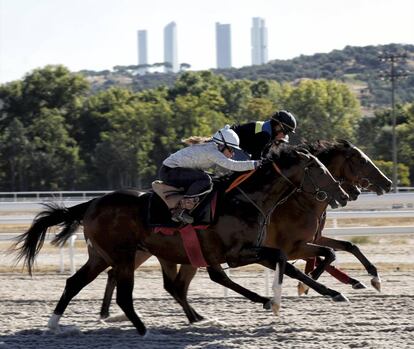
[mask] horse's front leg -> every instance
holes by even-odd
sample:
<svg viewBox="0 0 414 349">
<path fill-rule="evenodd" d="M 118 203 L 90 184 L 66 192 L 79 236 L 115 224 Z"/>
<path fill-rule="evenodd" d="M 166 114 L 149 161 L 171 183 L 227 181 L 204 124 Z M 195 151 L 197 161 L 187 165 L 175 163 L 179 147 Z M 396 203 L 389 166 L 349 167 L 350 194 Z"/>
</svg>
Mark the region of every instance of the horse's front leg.
<svg viewBox="0 0 414 349">
<path fill-rule="evenodd" d="M 345 284 L 351 285 L 353 289 L 362 289 L 367 288 L 363 283 L 356 279 L 351 277 L 343 271 L 335 266 L 330 265 L 325 268 L 328 273 L 339 281 Z M 322 261 L 318 257 L 316 260 L 316 264 L 318 264 Z"/>
<path fill-rule="evenodd" d="M 286 264 L 285 274 L 290 277 L 294 278 L 302 282 L 306 285 L 313 289 L 317 292 L 322 295 L 331 297 L 332 300 L 337 301 L 344 301 L 348 302 L 348 299 L 343 295 L 341 293 L 331 289 L 320 283 L 319 283 L 289 263 Z"/>
<path fill-rule="evenodd" d="M 281 292 L 283 277 L 287 260 L 286 255 L 279 249 L 264 247 L 255 247 L 253 248 L 244 248 L 236 254 L 229 254 L 226 256 L 226 260 L 231 267 L 236 267 L 255 263 L 266 262 L 274 265 L 275 274 L 272 286 L 273 293 L 273 297 L 270 303 L 263 304 L 265 308 L 272 308 L 273 312 L 278 316 L 281 300 Z"/>
<path fill-rule="evenodd" d="M 370 262 L 360 250 L 357 245 L 353 244 L 354 243 L 348 241 L 338 240 L 322 236 L 318 239 L 317 243 L 326 246 L 328 246 L 336 250 L 340 250 L 348 252 L 352 254 L 362 263 L 369 275 L 373 277 L 371 280 L 371 284 L 377 291 L 381 292 L 381 280 L 378 274 L 377 268 Z"/>
<path fill-rule="evenodd" d="M 323 272 L 336 258 L 335 253 L 333 249 L 325 246 L 322 246 L 311 243 L 304 243 L 299 246 L 295 251 L 294 255 L 302 259 L 306 259 L 312 257 L 324 256 L 324 258 L 310 274 L 313 279 L 317 280 Z"/>
<path fill-rule="evenodd" d="M 207 270 L 211 280 L 240 294 L 255 303 L 261 303 L 265 309 L 269 309 L 271 304 L 271 300 L 269 298 L 260 296 L 256 293 L 249 290 L 236 283 L 229 278 L 220 265 L 214 265 L 207 267 Z"/>
</svg>

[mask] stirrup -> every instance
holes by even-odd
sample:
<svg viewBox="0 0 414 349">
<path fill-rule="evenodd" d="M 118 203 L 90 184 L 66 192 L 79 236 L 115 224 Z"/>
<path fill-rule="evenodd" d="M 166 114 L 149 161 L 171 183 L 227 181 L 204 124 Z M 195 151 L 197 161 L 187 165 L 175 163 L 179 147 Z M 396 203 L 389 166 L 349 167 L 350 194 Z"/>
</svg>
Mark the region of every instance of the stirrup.
<svg viewBox="0 0 414 349">
<path fill-rule="evenodd" d="M 188 213 L 187 213 L 185 209 L 183 209 L 179 210 L 173 211 L 171 219 L 175 222 L 180 223 L 192 224 L 194 222 L 194 218 Z"/>
<path fill-rule="evenodd" d="M 195 208 L 198 204 L 200 200 L 200 198 L 196 196 L 197 197 L 188 197 L 184 196 L 184 198 L 180 200 L 180 203 L 179 203 L 181 207 L 187 209 L 187 210 L 191 210 Z"/>
</svg>

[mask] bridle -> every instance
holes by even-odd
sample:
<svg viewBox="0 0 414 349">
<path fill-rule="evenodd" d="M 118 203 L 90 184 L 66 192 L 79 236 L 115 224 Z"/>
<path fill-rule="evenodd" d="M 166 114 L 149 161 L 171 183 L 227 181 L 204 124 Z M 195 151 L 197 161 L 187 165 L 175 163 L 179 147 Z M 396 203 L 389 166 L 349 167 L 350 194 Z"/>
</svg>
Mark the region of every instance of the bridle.
<svg viewBox="0 0 414 349">
<path fill-rule="evenodd" d="M 315 166 L 314 160 L 310 159 L 303 167 L 303 171 L 304 173 L 299 186 L 296 186 L 290 179 L 285 176 L 275 162 L 273 162 L 273 166 L 277 173 L 283 178 L 292 186 L 295 188 L 295 192 L 309 194 L 313 196 L 317 201 L 322 202 L 326 201 L 331 196 L 329 193 L 329 188 L 334 186 L 336 187 L 340 185 L 339 181 L 334 180 L 334 182 L 322 187 L 318 186 L 314 179 L 310 173 L 310 167 Z M 310 183 L 313 188 L 309 191 L 304 188 L 306 178 L 308 178 Z"/>
<path fill-rule="evenodd" d="M 357 179 L 352 181 L 352 184 L 358 186 L 363 189 L 367 189 L 373 184 L 370 180 L 369 178 L 363 176 L 362 172 L 358 167 L 355 171 L 355 168 L 352 163 L 353 159 L 353 156 L 349 154 L 348 153 L 345 157 L 345 161 L 347 162 L 352 174 Z M 343 175 L 340 179 L 341 182 L 346 181 L 346 180 Z M 354 147 L 350 148 L 353 149 L 357 149 Z"/>
</svg>

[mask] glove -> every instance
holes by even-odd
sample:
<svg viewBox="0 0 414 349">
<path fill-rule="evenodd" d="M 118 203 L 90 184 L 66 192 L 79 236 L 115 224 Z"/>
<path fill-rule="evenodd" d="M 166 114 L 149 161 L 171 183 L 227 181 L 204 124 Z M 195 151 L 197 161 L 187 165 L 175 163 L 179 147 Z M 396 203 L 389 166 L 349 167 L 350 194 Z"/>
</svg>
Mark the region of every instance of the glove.
<svg viewBox="0 0 414 349">
<path fill-rule="evenodd" d="M 254 165 L 255 167 L 254 166 L 255 169 L 259 168 L 262 164 L 262 161 L 261 160 L 256 160 L 258 161 L 255 161 Z"/>
</svg>

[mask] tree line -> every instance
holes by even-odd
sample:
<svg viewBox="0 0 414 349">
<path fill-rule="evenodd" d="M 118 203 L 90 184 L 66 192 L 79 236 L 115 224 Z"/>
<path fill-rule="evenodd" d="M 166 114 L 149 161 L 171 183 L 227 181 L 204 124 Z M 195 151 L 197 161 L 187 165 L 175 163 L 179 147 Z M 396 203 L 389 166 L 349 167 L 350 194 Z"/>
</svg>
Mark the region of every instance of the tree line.
<svg viewBox="0 0 414 349">
<path fill-rule="evenodd" d="M 192 135 L 209 136 L 224 125 L 267 119 L 275 110 L 288 109 L 297 116 L 299 127 L 292 141 L 342 138 L 350 140 L 367 152 L 387 174 L 391 176 L 391 119 L 389 110 L 378 110 L 374 118 L 362 118 L 359 101 L 344 83 L 331 80 L 304 80 L 295 85 L 269 80 L 228 79 L 212 72 L 183 72 L 177 75 L 172 86 L 161 86 L 136 92 L 122 87 L 113 87 L 97 92 L 93 90 L 83 75 L 70 72 L 66 67 L 58 65 L 37 69 L 27 74 L 23 79 L 0 85 L 0 191 L 116 189 L 128 187 L 148 187 L 155 178 L 161 163 L 169 154 L 184 146 L 181 140 Z M 397 107 L 400 185 L 408 185 L 413 182 L 414 164 L 413 148 L 414 142 L 414 104 L 405 104 Z"/>
<path fill-rule="evenodd" d="M 405 53 L 408 57 L 397 62 L 395 69 L 399 72 L 411 71 L 414 63 L 414 45 L 389 44 L 383 45 L 359 47 L 347 46 L 341 50 L 334 50 L 328 53 L 319 53 L 307 56 L 303 55 L 292 59 L 284 60 L 274 60 L 262 65 L 246 66 L 239 69 L 234 68 L 215 70 L 214 72 L 222 75 L 229 79 L 245 79 L 255 81 L 263 79 L 294 83 L 302 79 L 321 79 L 342 81 L 358 93 L 361 104 L 367 108 L 374 108 L 380 106 L 389 106 L 391 102 L 390 82 L 381 80 L 380 72 L 389 72 L 390 68 L 389 63 L 381 62 L 379 55 L 386 53 Z M 173 73 L 163 73 L 157 72 L 157 67 L 166 63 L 157 63 L 151 66 L 156 71 L 148 70 L 146 74 L 141 75 L 143 66 L 116 66 L 111 70 L 97 72 L 84 70 L 80 72 L 90 79 L 94 90 L 105 89 L 111 86 L 123 85 L 137 91 L 164 85 L 172 86 L 176 77 Z M 397 99 L 406 103 L 414 100 L 414 74 L 410 73 L 405 79 L 398 80 L 395 91 Z"/>
</svg>

